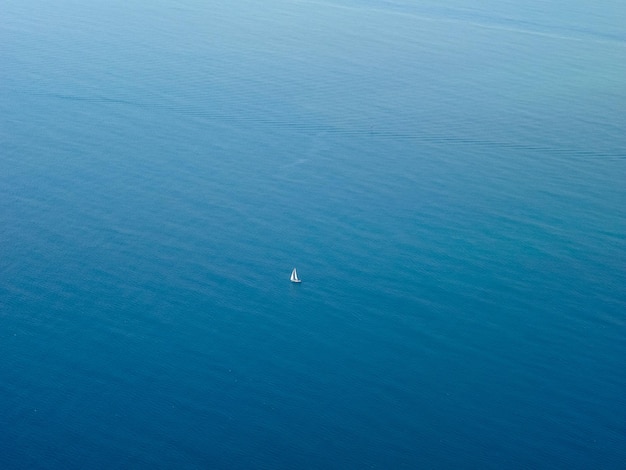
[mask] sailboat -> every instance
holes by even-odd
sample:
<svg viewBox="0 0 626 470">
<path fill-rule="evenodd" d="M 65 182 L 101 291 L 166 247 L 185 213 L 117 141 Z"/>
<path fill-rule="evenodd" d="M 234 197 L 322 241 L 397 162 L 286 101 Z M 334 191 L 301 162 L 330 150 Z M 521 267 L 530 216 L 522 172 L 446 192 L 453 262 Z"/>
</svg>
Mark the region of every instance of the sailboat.
<svg viewBox="0 0 626 470">
<path fill-rule="evenodd" d="M 290 281 L 294 283 L 298 283 L 303 282 L 299 278 L 297 273 L 296 268 L 294 268 L 291 274 Z"/>
</svg>

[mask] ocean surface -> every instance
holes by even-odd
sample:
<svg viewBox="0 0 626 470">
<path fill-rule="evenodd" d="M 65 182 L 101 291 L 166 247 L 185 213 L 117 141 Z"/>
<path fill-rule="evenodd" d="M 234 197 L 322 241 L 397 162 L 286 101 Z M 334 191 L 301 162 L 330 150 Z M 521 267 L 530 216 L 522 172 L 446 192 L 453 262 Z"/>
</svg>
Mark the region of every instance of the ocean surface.
<svg viewBox="0 0 626 470">
<path fill-rule="evenodd" d="M 626 3 L 616 0 L 443 2 L 398 0 L 137 1 L 3 0 L 0 18 L 0 469 L 202 468 L 207 469 L 541 469 L 623 469 L 626 465 L 626 103 Z M 294 266 L 304 281 L 298 286 L 288 281 Z"/>
</svg>

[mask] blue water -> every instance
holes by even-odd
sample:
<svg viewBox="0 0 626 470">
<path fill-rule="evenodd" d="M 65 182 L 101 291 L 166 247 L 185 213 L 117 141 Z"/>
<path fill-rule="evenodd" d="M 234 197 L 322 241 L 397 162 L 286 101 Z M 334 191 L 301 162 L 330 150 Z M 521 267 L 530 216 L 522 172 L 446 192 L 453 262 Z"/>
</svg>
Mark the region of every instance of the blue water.
<svg viewBox="0 0 626 470">
<path fill-rule="evenodd" d="M 626 463 L 626 39 L 623 1 L 494 2 L 328 1 L 208 2 L 194 0 L 103 2 L 8 0 L 0 16 L 0 465 L 6 469 L 140 468 L 380 468 L 521 468 L 618 469 Z M 288 282 L 294 265 L 303 279 L 301 286 Z"/>
</svg>

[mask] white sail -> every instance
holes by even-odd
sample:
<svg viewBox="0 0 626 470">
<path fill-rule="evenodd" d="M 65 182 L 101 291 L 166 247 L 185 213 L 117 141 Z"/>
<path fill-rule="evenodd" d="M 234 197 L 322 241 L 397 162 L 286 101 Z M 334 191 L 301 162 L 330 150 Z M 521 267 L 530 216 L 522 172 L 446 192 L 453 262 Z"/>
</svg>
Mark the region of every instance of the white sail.
<svg viewBox="0 0 626 470">
<path fill-rule="evenodd" d="M 292 283 L 293 282 L 298 283 L 302 281 L 298 278 L 297 272 L 295 267 L 291 274 L 291 275 L 290 279 Z"/>
</svg>

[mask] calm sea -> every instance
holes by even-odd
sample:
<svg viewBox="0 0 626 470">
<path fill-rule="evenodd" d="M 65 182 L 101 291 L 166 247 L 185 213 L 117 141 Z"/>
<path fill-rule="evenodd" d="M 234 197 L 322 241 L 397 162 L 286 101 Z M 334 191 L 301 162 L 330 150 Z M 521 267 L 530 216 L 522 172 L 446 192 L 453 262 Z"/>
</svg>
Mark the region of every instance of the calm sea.
<svg viewBox="0 0 626 470">
<path fill-rule="evenodd" d="M 209 469 L 517 468 L 618 469 L 626 465 L 626 6 L 618 0 L 444 2 L 397 0 L 75 1 L 2 1 L 0 20 L 0 468 L 10 469 L 204 468 Z M 304 281 L 298 286 L 288 281 L 294 265 Z"/>
</svg>

